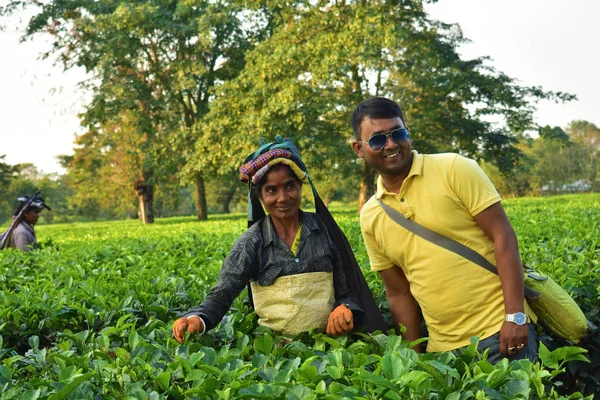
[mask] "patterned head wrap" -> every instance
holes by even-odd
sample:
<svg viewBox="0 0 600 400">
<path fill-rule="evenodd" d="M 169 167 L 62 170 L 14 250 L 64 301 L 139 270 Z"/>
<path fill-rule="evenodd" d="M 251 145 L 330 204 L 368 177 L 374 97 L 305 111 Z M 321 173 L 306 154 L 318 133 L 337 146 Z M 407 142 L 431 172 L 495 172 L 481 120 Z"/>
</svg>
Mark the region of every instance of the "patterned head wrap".
<svg viewBox="0 0 600 400">
<path fill-rule="evenodd" d="M 258 184 L 261 180 L 274 165 L 283 164 L 289 166 L 296 176 L 301 182 L 310 184 L 314 195 L 318 196 L 305 166 L 294 143 L 289 139 L 284 139 L 278 135 L 275 141 L 270 143 L 265 143 L 261 140 L 261 147 L 246 158 L 243 165 L 239 168 L 241 181 L 248 184 L 248 220 L 250 226 L 264 216 L 264 212 L 256 195 L 252 189 L 254 185 Z"/>
<path fill-rule="evenodd" d="M 305 184 L 308 180 L 308 175 L 306 171 L 301 169 L 292 158 L 293 154 L 292 152 L 284 149 L 274 149 L 262 154 L 255 159 L 247 162 L 240 167 L 240 179 L 242 182 L 247 183 L 251 180 L 255 186 L 266 174 L 272 166 L 281 163 L 289 166 L 297 177 Z"/>
</svg>

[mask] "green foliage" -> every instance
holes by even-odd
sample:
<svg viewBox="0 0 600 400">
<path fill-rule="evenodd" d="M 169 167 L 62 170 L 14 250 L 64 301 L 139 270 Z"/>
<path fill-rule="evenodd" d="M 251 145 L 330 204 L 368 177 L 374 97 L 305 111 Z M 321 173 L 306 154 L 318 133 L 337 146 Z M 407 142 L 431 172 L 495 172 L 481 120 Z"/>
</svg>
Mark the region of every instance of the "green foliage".
<svg viewBox="0 0 600 400">
<path fill-rule="evenodd" d="M 52 211 L 44 210 L 41 215 L 41 219 L 42 223 L 48 223 L 65 221 L 68 213 L 67 208 L 67 203 L 68 199 L 72 194 L 72 188 L 68 185 L 68 181 L 67 177 L 56 174 L 43 174 L 31 164 L 20 164 L 10 167 L 11 174 L 7 176 L 7 183 L 3 186 L 0 192 L 0 224 L 8 224 L 12 222 L 11 217 L 16 210 L 17 198 L 21 196 L 29 196 L 40 190 L 42 196 L 47 204 L 52 208 Z"/>
<path fill-rule="evenodd" d="M 8 186 L 9 183 L 12 176 L 13 170 L 13 166 L 8 165 L 4 160 L 6 156 L 7 155 L 1 155 L 0 158 L 0 187 L 4 187 Z"/>
<path fill-rule="evenodd" d="M 404 110 L 415 148 L 422 152 L 456 151 L 495 165 L 507 181 L 514 177 L 512 171 L 528 164 L 517 135 L 533 127 L 534 102 L 540 99 L 567 101 L 574 99 L 572 95 L 523 86 L 490 66 L 486 57 L 463 60 L 456 49 L 467 40 L 457 26 L 429 19 L 420 0 L 394 1 L 306 2 L 290 3 L 254 1 L 156 0 L 51 1 L 11 0 L 0 9 L 0 18 L 30 9 L 34 10 L 24 39 L 43 33 L 51 35 L 51 46 L 43 56 L 55 58 L 66 70 L 81 65 L 90 77 L 80 85 L 91 97 L 80 119 L 87 131 L 76 139 L 74 155 L 62 158 L 75 192 L 72 204 L 95 217 L 137 215 L 135 201 L 145 222 L 152 222 L 154 196 L 159 184 L 172 185 L 174 180 L 195 185 L 196 210 L 199 220 L 207 217 L 209 196 L 226 211 L 236 190 L 207 191 L 205 185 L 219 185 L 236 171 L 244 155 L 256 145 L 259 135 L 269 140 L 278 134 L 294 139 L 306 159 L 315 182 L 320 182 L 324 201 L 348 197 L 360 183 L 364 202 L 374 180 L 373 170 L 358 162 L 348 143 L 352 140 L 348 120 L 351 112 L 360 101 L 372 95 L 387 96 L 397 100 Z M 593 125 L 573 125 L 573 137 L 594 138 Z M 487 122 L 487 116 L 497 116 L 506 127 L 499 129 Z M 531 187 L 520 183 L 509 189 L 523 195 Z"/>
<path fill-rule="evenodd" d="M 598 280 L 600 273 L 600 243 L 598 239 L 600 235 L 600 195 L 573 195 L 544 198 L 529 198 L 517 199 L 506 202 L 505 207 L 518 236 L 523 262 L 535 269 L 539 269 L 549 274 L 572 295 L 588 319 L 591 333 L 579 344 L 589 350 L 590 364 L 576 362 L 570 363 L 565 373 L 559 377 L 564 382 L 565 390 L 576 390 L 585 384 L 589 393 L 597 393 L 600 389 L 600 372 L 597 367 L 600 362 L 600 331 L 595 327 L 600 326 L 600 286 Z M 543 335 L 542 339 L 549 348 L 555 348 L 569 344 L 559 338 Z"/>
<path fill-rule="evenodd" d="M 504 196 L 515 196 L 583 192 L 597 192 L 600 187 L 598 179 L 600 175 L 600 130 L 592 124 L 586 121 L 572 121 L 567 128 L 568 134 L 559 127 L 553 127 L 546 126 L 539 129 L 540 136 L 535 139 L 526 135 L 519 135 L 519 142 L 517 146 L 521 155 L 511 170 L 503 171 L 490 163 L 482 163 L 484 169 L 495 185 L 498 191 Z"/>
<path fill-rule="evenodd" d="M 114 191 L 108 192 L 106 187 L 101 187 L 97 184 L 77 181 L 73 173 L 63 175 L 53 174 L 41 174 L 32 164 L 22 165 L 12 166 L 13 172 L 8 183 L 0 194 L 0 226 L 4 227 L 12 221 L 11 217 L 16 208 L 16 200 L 19 196 L 30 195 L 39 190 L 47 203 L 53 210 L 43 210 L 39 224 L 97 220 L 137 218 L 137 200 L 133 192 L 125 188 L 121 190 L 113 187 Z M 178 178 L 172 177 L 158 184 L 154 193 L 155 207 L 155 212 L 158 217 L 163 217 L 181 215 L 193 215 L 195 211 L 193 188 L 180 186 Z M 226 182 L 238 189 L 243 190 L 244 186 L 238 182 Z M 221 204 L 215 199 L 210 199 L 209 204 L 213 207 Z M 114 179 L 119 179 L 117 174 L 112 174 Z"/>
<path fill-rule="evenodd" d="M 187 167 L 206 168 L 224 174 L 234 170 L 239 164 L 239 155 L 256 146 L 257 135 L 269 139 L 278 134 L 294 139 L 310 165 L 317 181 L 342 182 L 350 176 L 360 177 L 362 165 L 357 163 L 349 145 L 352 135 L 348 123 L 351 112 L 363 99 L 374 95 L 387 96 L 397 100 L 404 110 L 416 149 L 422 152 L 456 151 L 494 163 L 504 172 L 509 171 L 522 157 L 512 133 L 534 127 L 532 99 L 546 98 L 566 102 L 574 97 L 569 94 L 546 92 L 534 87 L 520 87 L 514 80 L 486 65 L 486 59 L 462 60 L 456 49 L 466 40 L 457 27 L 428 19 L 420 0 L 397 2 L 344 2 L 303 4 L 303 7 L 289 7 L 279 16 L 286 21 L 276 26 L 272 35 L 247 54 L 245 67 L 238 76 L 219 87 L 196 146 L 195 162 Z M 483 117 L 498 114 L 506 124 L 508 131 L 494 129 Z M 336 186 L 327 184 L 326 188 L 335 192 Z"/>
<path fill-rule="evenodd" d="M 600 151 L 600 129 L 594 124 L 587 121 L 581 120 L 572 121 L 566 129 L 566 131 L 572 141 L 579 142 L 583 143 L 593 148 L 597 151 Z"/>
<path fill-rule="evenodd" d="M 546 141 L 553 141 L 560 142 L 566 144 L 569 142 L 569 136 L 565 133 L 563 129 L 557 126 L 555 127 L 551 127 L 548 125 L 539 128 L 539 137 Z"/>
<path fill-rule="evenodd" d="M 382 334 L 346 336 L 334 339 L 317 332 L 304 333 L 292 341 L 258 326 L 244 294 L 238 298 L 218 328 L 181 345 L 172 338 L 171 323 L 185 310 L 200 303 L 216 280 L 221 263 L 236 238 L 246 229 L 244 215 L 219 215 L 199 224 L 192 217 L 160 219 L 154 224 L 143 226 L 131 221 L 39 226 L 38 235 L 43 249 L 29 253 L 8 250 L 0 253 L 0 390 L 3 399 L 40 398 L 217 398 L 307 398 L 332 399 L 336 398 L 395 399 L 448 398 L 452 399 L 577 398 L 595 393 L 599 387 L 596 376 L 598 331 L 593 331 L 580 348 L 544 335 L 539 362 L 519 361 L 491 365 L 476 350 L 476 340 L 459 355 L 451 353 L 417 355 L 399 336 Z M 518 234 L 524 261 L 548 273 L 574 296 L 592 323 L 600 323 L 599 307 L 600 195 L 588 195 L 538 199 L 521 199 L 505 202 L 506 210 Z M 381 281 L 376 274 L 368 272 L 368 261 L 355 212 L 347 208 L 333 212 L 352 245 L 379 306 L 389 314 Z"/>
<path fill-rule="evenodd" d="M 150 1 L 110 0 L 95 3 L 83 0 L 43 3 L 32 0 L 12 0 L 0 10 L 0 16 L 9 15 L 21 9 L 33 8 L 35 13 L 27 25 L 27 37 L 40 33 L 49 33 L 53 44 L 44 56 L 52 56 L 67 69 L 77 66 L 84 67 L 90 78 L 81 83 L 81 88 L 90 94 L 90 100 L 81 116 L 81 123 L 88 131 L 77 139 L 74 157 L 64 157 L 64 164 L 77 183 L 78 201 L 82 207 L 92 208 L 100 202 L 107 202 L 119 212 L 129 212 L 131 195 L 139 199 L 140 214 L 144 222 L 152 222 L 154 189 L 157 183 L 171 179 L 189 159 L 189 151 L 198 134 L 192 127 L 199 130 L 210 105 L 212 88 L 236 76 L 244 66 L 244 53 L 270 29 L 264 10 L 249 10 L 232 1 L 202 1 L 155 0 Z M 201 220 L 207 216 L 203 171 L 195 171 L 177 177 L 197 186 L 198 199 L 196 209 Z M 114 192 L 133 194 L 121 197 L 122 201 L 115 201 Z"/>
</svg>

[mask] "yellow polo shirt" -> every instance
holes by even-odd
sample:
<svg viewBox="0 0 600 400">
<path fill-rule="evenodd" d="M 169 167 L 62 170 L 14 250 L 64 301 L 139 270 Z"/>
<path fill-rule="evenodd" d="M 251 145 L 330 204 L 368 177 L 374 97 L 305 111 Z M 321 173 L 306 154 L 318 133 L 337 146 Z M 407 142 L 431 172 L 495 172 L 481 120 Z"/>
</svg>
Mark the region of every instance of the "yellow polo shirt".
<svg viewBox="0 0 600 400">
<path fill-rule="evenodd" d="M 411 292 L 421 307 L 429 332 L 428 351 L 434 352 L 451 350 L 467 345 L 472 336 L 488 337 L 498 332 L 504 320 L 504 303 L 500 280 L 498 276 L 454 253 L 427 241 L 401 227 L 388 216 L 378 203 L 378 197 L 387 205 L 402 213 L 405 217 L 467 246 L 482 255 L 495 265 L 494 249 L 493 244 L 477 224 L 473 216 L 501 200 L 492 183 L 476 162 L 454 153 L 422 155 L 413 150 L 413 165 L 398 194 L 386 191 L 380 176 L 377 183 L 377 192 L 363 207 L 360 217 L 361 228 L 372 270 L 379 271 L 397 266 L 401 267 L 409 282 Z M 526 304 L 526 314 L 531 315 L 531 311 Z"/>
</svg>

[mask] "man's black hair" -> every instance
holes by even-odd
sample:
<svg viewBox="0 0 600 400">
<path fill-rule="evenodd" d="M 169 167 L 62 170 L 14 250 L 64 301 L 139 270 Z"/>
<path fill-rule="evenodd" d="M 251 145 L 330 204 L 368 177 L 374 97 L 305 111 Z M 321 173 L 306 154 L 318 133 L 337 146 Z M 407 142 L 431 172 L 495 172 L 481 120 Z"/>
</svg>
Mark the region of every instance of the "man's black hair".
<svg viewBox="0 0 600 400">
<path fill-rule="evenodd" d="M 403 114 L 401 109 L 397 103 L 389 99 L 382 97 L 372 97 L 360 103 L 353 112 L 351 119 L 351 125 L 356 138 L 357 139 L 361 139 L 361 123 L 365 117 L 372 119 L 383 119 L 399 117 L 405 126 L 406 126 Z"/>
</svg>

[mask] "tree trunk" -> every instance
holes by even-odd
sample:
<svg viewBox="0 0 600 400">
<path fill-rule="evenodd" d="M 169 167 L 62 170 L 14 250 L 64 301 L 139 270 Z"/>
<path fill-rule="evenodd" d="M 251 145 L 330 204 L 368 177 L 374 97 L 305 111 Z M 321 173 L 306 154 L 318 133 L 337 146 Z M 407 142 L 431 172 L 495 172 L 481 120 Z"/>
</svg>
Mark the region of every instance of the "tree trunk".
<svg viewBox="0 0 600 400">
<path fill-rule="evenodd" d="M 376 172 L 374 168 L 365 163 L 363 165 L 363 172 L 360 184 L 359 194 L 358 201 L 358 214 L 364 205 L 367 201 L 375 192 L 375 174 Z"/>
<path fill-rule="evenodd" d="M 197 220 L 207 220 L 208 213 L 207 208 L 206 196 L 205 185 L 204 179 L 201 173 L 197 173 L 195 177 L 196 197 Z"/>
<path fill-rule="evenodd" d="M 145 224 L 154 223 L 153 200 L 153 185 L 148 185 L 143 181 L 139 180 L 134 184 L 134 188 L 138 197 L 139 203 L 139 209 L 138 215 L 141 221 Z"/>
<path fill-rule="evenodd" d="M 233 184 L 228 191 L 224 199 L 223 206 L 223 211 L 226 215 L 230 213 L 230 203 L 234 196 L 237 191 L 237 187 Z"/>
</svg>

